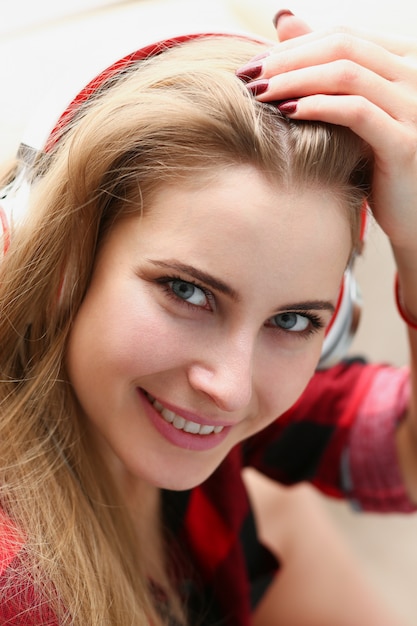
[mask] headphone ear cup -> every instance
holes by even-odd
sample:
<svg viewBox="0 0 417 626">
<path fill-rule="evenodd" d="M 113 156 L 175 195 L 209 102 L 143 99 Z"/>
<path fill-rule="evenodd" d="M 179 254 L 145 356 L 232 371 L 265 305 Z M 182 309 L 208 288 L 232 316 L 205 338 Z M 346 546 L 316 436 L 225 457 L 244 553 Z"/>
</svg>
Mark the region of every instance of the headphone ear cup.
<svg viewBox="0 0 417 626">
<path fill-rule="evenodd" d="M 351 268 L 348 268 L 344 274 L 336 310 L 328 327 L 324 341 L 321 356 L 317 368 L 319 370 L 327 369 L 344 358 L 353 339 L 359 323 L 362 306 L 362 300 L 359 288 L 353 275 Z"/>
<path fill-rule="evenodd" d="M 14 227 L 23 219 L 27 212 L 29 202 L 30 188 L 30 184 L 27 177 L 26 168 L 22 168 L 11 182 L 7 186 L 0 190 L 0 235 L 1 239 L 0 250 L 0 256 L 6 254 L 10 244 L 11 234 Z"/>
</svg>

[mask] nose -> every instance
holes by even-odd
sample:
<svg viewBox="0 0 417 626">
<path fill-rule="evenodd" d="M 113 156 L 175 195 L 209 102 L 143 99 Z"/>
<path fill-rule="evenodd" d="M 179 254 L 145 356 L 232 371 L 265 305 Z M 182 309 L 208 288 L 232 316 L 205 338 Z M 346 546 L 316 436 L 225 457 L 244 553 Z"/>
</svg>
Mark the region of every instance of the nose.
<svg viewBox="0 0 417 626">
<path fill-rule="evenodd" d="M 248 407 L 253 394 L 253 357 L 254 349 L 251 341 L 241 338 L 237 340 L 229 340 L 220 345 L 216 344 L 204 349 L 204 356 L 195 360 L 188 369 L 188 380 L 193 389 L 208 396 L 220 410 L 231 412 Z"/>
</svg>

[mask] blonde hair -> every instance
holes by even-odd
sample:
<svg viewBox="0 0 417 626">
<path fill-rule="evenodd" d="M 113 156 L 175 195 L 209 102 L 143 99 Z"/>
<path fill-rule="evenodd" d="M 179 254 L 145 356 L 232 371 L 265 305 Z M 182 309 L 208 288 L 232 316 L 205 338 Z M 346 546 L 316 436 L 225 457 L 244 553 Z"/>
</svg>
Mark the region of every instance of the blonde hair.
<svg viewBox="0 0 417 626">
<path fill-rule="evenodd" d="M 319 124 L 289 122 L 281 116 L 275 106 L 256 103 L 233 71 L 262 48 L 261 44 L 231 37 L 208 37 L 177 46 L 138 64 L 103 87 L 77 114 L 36 176 L 30 213 L 13 238 L 10 249 L 0 267 L 1 418 L 0 423 L 0 498 L 2 507 L 27 539 L 16 576 L 29 574 L 40 599 L 52 605 L 62 624 L 119 626 L 163 623 L 153 608 L 144 572 L 132 556 L 133 532 L 108 476 L 104 481 L 100 459 L 91 446 L 65 373 L 65 348 L 70 326 L 88 288 L 97 249 L 114 222 L 129 212 L 145 211 L 161 185 L 175 181 L 191 182 L 196 173 L 215 176 L 217 169 L 240 164 L 252 164 L 270 178 L 284 185 L 303 184 L 331 189 L 350 216 L 355 247 L 360 207 L 368 190 L 369 166 L 366 147 L 350 130 Z"/>
</svg>

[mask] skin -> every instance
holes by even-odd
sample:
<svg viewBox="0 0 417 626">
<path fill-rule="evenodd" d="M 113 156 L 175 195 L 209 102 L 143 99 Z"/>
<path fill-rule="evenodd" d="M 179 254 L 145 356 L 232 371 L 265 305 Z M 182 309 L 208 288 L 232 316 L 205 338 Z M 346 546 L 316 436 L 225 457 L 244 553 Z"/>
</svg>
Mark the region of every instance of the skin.
<svg viewBox="0 0 417 626">
<path fill-rule="evenodd" d="M 267 88 L 258 98 L 263 101 L 290 100 L 296 102 L 296 109 L 287 115 L 292 118 L 324 121 L 349 127 L 367 142 L 373 150 L 375 161 L 372 194 L 372 212 L 390 241 L 397 266 L 403 304 L 410 320 L 417 324 L 417 124 L 415 113 L 417 102 L 417 42 L 411 39 L 386 36 L 357 29 L 336 28 L 314 32 L 298 17 L 284 12 L 277 23 L 277 33 L 279 42 L 262 61 L 252 60 L 246 67 L 262 64 L 262 68 L 256 80 L 268 81 Z M 407 415 L 397 430 L 397 447 L 403 475 L 412 501 L 417 503 L 417 330 L 409 326 L 410 359 L 412 392 Z"/>
<path fill-rule="evenodd" d="M 222 461 L 234 445 L 267 426 L 298 398 L 314 371 L 320 355 L 325 326 L 329 322 L 351 246 L 349 226 L 346 214 L 330 191 L 306 189 L 284 190 L 270 183 L 252 166 L 237 166 L 216 173 L 216 185 L 194 178 L 192 186 L 162 188 L 144 217 L 131 217 L 116 224 L 100 250 L 89 290 L 75 320 L 69 340 L 67 363 L 70 380 L 93 433 L 121 490 L 138 501 L 142 492 L 150 486 L 179 490 L 191 488 L 205 480 Z M 199 423 L 225 426 L 221 435 L 208 435 L 214 442 L 209 449 L 198 450 L 174 443 L 155 427 L 155 418 L 162 420 L 139 390 L 143 390 L 163 404 Z M 293 330 L 283 330 L 281 313 L 300 312 L 292 316 Z M 211 276 L 203 281 L 194 277 L 196 269 Z M 180 264 L 195 268 L 186 270 L 171 266 Z M 183 288 L 189 303 L 178 295 Z M 203 435 L 188 435 L 195 440 Z"/>
</svg>

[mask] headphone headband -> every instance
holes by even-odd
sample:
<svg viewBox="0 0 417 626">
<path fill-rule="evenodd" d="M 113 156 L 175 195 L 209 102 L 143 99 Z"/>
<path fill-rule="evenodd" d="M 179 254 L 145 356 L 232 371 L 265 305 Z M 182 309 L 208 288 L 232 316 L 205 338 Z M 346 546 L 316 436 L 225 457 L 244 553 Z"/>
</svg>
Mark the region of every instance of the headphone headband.
<svg viewBox="0 0 417 626">
<path fill-rule="evenodd" d="M 112 60 L 107 64 L 94 58 L 86 58 L 83 67 L 77 68 L 77 76 L 66 76 L 64 84 L 58 86 L 33 114 L 33 119 L 23 134 L 21 143 L 33 149 L 38 153 L 50 151 L 62 135 L 62 131 L 71 120 L 77 109 L 95 93 L 105 81 L 120 73 L 138 61 L 156 56 L 165 50 L 190 40 L 213 36 L 228 37 L 238 37 L 267 44 L 267 41 L 254 35 L 237 32 L 211 31 L 184 34 L 149 42 L 134 51 Z"/>
<path fill-rule="evenodd" d="M 81 105 L 87 101 L 106 81 L 120 74 L 136 62 L 145 59 L 156 56 L 165 50 L 190 40 L 197 39 L 209 36 L 209 33 L 197 33 L 172 38 L 147 45 L 117 60 L 111 65 L 107 67 L 96 75 L 79 91 L 61 114 L 54 127 L 49 130 L 48 137 L 44 144 L 44 151 L 49 152 L 59 140 L 61 135 L 61 131 L 71 120 L 73 116 Z"/>
<path fill-rule="evenodd" d="M 20 221 L 25 215 L 30 193 L 33 167 L 43 155 L 51 151 L 62 136 L 66 127 L 71 121 L 79 107 L 84 103 L 108 80 L 124 71 L 136 62 L 156 56 L 166 50 L 191 40 L 209 37 L 233 37 L 265 44 L 271 43 L 260 37 L 240 31 L 232 32 L 218 31 L 214 30 L 180 34 L 157 40 L 153 38 L 144 42 L 141 47 L 126 55 L 126 47 L 120 57 L 108 45 L 100 49 L 99 61 L 94 53 L 84 58 L 82 66 L 77 67 L 77 72 L 63 72 L 49 95 L 42 100 L 32 114 L 31 119 L 23 134 L 17 154 L 18 169 L 14 179 L 0 191 L 0 233 L 3 244 L 3 254 L 7 251 L 10 241 L 10 227 Z"/>
</svg>

